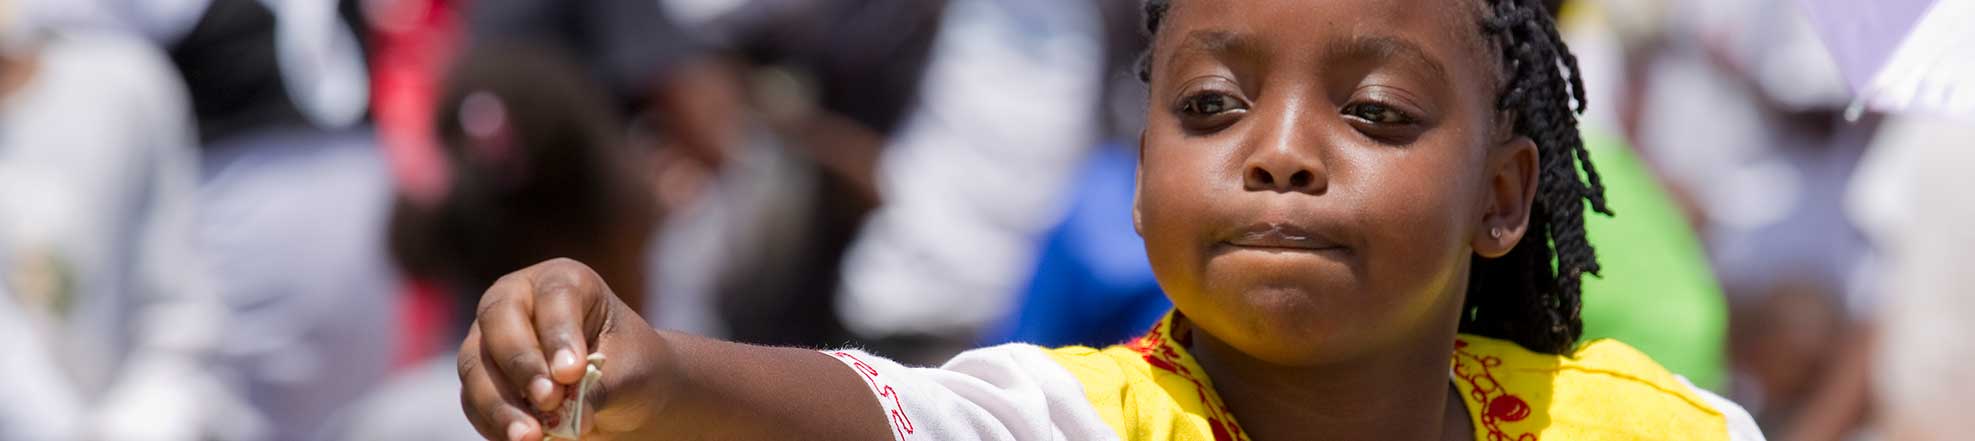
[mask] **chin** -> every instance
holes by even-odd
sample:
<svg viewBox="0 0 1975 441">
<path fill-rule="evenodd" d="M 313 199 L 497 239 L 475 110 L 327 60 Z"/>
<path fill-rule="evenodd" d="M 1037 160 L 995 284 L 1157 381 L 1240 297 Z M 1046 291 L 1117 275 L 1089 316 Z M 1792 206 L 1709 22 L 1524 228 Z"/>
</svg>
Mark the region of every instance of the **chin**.
<svg viewBox="0 0 1975 441">
<path fill-rule="evenodd" d="M 1317 365 L 1350 358 L 1362 352 L 1364 336 L 1355 331 L 1363 330 L 1346 317 L 1334 311 L 1312 310 L 1299 308 L 1287 310 L 1270 308 L 1258 311 L 1235 320 L 1240 329 L 1230 330 L 1240 337 L 1222 339 L 1250 356 L 1275 364 L 1289 366 Z"/>
<path fill-rule="evenodd" d="M 1279 285 L 1263 285 L 1240 290 L 1220 299 L 1202 299 L 1213 304 L 1199 315 L 1188 314 L 1197 326 L 1251 357 L 1274 364 L 1288 366 L 1318 365 L 1361 356 L 1369 345 L 1370 335 L 1380 329 L 1373 318 L 1381 315 L 1370 312 L 1346 290 L 1325 290 Z"/>
</svg>

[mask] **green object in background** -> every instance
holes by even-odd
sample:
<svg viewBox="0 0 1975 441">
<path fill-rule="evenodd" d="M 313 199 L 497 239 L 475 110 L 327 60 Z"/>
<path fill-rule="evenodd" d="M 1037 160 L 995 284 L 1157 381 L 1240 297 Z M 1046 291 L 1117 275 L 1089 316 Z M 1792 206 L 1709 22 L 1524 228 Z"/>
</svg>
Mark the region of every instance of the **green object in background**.
<svg viewBox="0 0 1975 441">
<path fill-rule="evenodd" d="M 1583 139 L 1601 176 L 1607 201 L 1617 216 L 1609 217 L 1586 211 L 1586 230 L 1602 267 L 1601 276 L 1583 279 L 1583 339 L 1614 338 L 1637 348 L 1701 388 L 1719 390 L 1725 379 L 1725 347 L 1727 312 L 1723 291 L 1710 269 L 1703 246 L 1676 203 L 1631 149 L 1620 139 L 1586 129 Z"/>
</svg>

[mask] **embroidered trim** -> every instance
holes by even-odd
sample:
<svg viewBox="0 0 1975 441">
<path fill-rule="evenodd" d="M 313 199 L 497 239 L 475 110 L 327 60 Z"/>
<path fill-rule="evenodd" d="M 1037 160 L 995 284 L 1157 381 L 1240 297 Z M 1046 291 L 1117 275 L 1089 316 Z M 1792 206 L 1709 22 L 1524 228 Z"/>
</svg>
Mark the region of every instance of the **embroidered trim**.
<svg viewBox="0 0 1975 441">
<path fill-rule="evenodd" d="M 1470 402 L 1483 407 L 1480 416 L 1481 427 L 1486 431 L 1486 441 L 1539 441 L 1537 434 L 1525 433 L 1512 436 L 1499 427 L 1501 423 L 1520 421 L 1529 417 L 1533 410 L 1524 399 L 1506 391 L 1492 375 L 1491 368 L 1502 365 L 1500 357 L 1479 355 L 1465 351 L 1469 343 L 1464 339 L 1456 339 L 1453 373 L 1455 377 L 1461 379 L 1469 385 L 1466 395 Z"/>
<path fill-rule="evenodd" d="M 883 411 L 888 415 L 896 440 L 902 441 L 915 432 L 915 427 L 905 412 L 900 395 L 893 387 L 880 379 L 880 373 L 872 366 L 850 353 L 843 351 L 827 352 L 860 374 L 878 397 Z"/>
<path fill-rule="evenodd" d="M 1176 311 L 1157 324 L 1146 334 L 1127 343 L 1127 347 L 1141 354 L 1146 362 L 1154 368 L 1178 375 L 1186 379 L 1194 385 L 1203 408 L 1209 412 L 1207 419 L 1215 441 L 1248 441 L 1248 437 L 1208 384 L 1195 375 L 1189 367 L 1193 364 L 1185 360 L 1183 346 L 1189 343 L 1188 335 L 1180 334 L 1167 338 L 1178 317 Z"/>
</svg>

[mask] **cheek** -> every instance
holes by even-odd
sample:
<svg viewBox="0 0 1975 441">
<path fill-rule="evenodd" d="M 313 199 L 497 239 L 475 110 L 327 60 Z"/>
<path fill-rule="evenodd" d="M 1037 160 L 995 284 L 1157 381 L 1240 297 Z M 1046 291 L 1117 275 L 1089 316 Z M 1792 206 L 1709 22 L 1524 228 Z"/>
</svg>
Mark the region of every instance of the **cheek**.
<svg viewBox="0 0 1975 441">
<path fill-rule="evenodd" d="M 1149 259 L 1156 275 L 1168 290 L 1185 290 L 1197 285 L 1196 275 L 1202 262 L 1201 239 L 1202 225 L 1215 208 L 1212 204 L 1215 199 L 1204 195 L 1211 193 L 1212 179 L 1199 167 L 1170 167 L 1165 165 L 1201 160 L 1193 155 L 1180 155 L 1167 148 L 1148 148 L 1143 159 L 1139 206 L 1141 232 Z"/>
<path fill-rule="evenodd" d="M 1368 158 L 1353 189 L 1353 198 L 1360 202 L 1356 224 L 1363 226 L 1366 245 L 1364 265 L 1376 289 L 1388 292 L 1416 292 L 1441 286 L 1449 282 L 1470 253 L 1468 241 L 1474 194 L 1471 172 L 1461 158 L 1447 158 L 1429 150 L 1398 153 L 1377 151 L 1378 158 Z"/>
</svg>

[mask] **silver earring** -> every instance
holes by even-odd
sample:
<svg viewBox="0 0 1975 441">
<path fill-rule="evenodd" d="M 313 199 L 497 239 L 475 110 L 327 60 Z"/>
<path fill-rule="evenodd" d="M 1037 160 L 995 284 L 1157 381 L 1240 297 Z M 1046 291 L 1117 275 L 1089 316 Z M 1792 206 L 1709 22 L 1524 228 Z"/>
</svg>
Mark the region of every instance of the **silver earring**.
<svg viewBox="0 0 1975 441">
<path fill-rule="evenodd" d="M 1503 233 L 1502 229 L 1499 227 L 1491 227 L 1489 233 L 1490 237 L 1496 239 L 1500 239 Z"/>
</svg>

